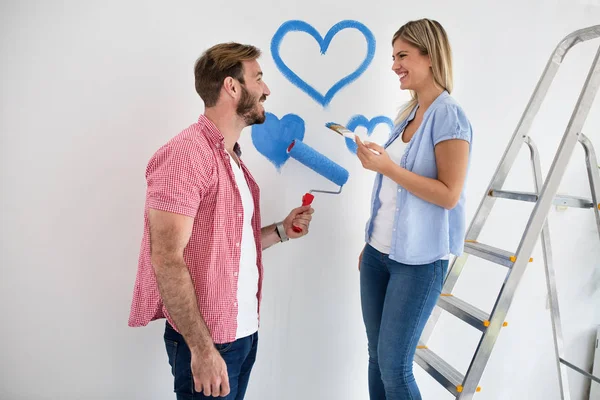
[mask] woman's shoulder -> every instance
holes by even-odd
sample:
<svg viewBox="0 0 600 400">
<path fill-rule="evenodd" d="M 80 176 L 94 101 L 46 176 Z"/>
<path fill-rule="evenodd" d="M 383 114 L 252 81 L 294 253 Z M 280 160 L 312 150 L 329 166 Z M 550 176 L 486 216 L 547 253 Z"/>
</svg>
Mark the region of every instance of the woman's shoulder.
<svg viewBox="0 0 600 400">
<path fill-rule="evenodd" d="M 446 120 L 457 121 L 465 124 L 470 125 L 470 122 L 466 112 L 459 102 L 452 96 L 446 93 L 446 96 L 440 96 L 439 101 L 435 101 L 430 108 L 430 116 L 433 121 Z"/>
<path fill-rule="evenodd" d="M 468 119 L 465 111 L 461 105 L 456 99 L 456 98 L 446 92 L 432 105 L 432 116 L 444 116 L 448 114 L 460 116 Z"/>
<path fill-rule="evenodd" d="M 466 112 L 456 99 L 447 93 L 439 98 L 432 106 L 430 117 L 430 126 L 433 132 L 437 132 L 441 135 L 446 135 L 452 137 L 462 137 L 470 139 L 472 135 L 472 127 Z M 437 138 L 436 142 L 441 139 Z"/>
</svg>

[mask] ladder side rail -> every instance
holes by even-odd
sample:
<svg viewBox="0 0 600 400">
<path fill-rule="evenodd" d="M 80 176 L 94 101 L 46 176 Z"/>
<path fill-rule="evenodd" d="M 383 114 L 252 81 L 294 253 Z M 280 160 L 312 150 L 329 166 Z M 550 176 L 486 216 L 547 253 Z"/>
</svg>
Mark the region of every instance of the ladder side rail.
<svg viewBox="0 0 600 400">
<path fill-rule="evenodd" d="M 476 353 L 465 376 L 464 390 L 467 396 L 473 394 L 487 364 L 498 335 L 509 309 L 516 290 L 528 263 L 531 254 L 539 236 L 565 171 L 566 166 L 579 139 L 579 135 L 597 92 L 600 84 L 600 47 L 599 47 L 572 115 L 555 156 L 548 175 L 541 190 L 540 197 L 532 212 L 516 253 L 516 261 L 502 288 L 491 315 L 490 325 L 477 347 Z"/>
</svg>

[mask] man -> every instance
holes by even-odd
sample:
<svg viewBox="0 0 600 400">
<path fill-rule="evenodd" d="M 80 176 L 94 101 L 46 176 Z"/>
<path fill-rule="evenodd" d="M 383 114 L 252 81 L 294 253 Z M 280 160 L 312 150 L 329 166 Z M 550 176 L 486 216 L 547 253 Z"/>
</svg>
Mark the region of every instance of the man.
<svg viewBox="0 0 600 400">
<path fill-rule="evenodd" d="M 146 168 L 147 189 L 144 233 L 129 322 L 129 326 L 145 326 L 152 320 L 167 318 L 164 338 L 178 399 L 204 399 L 218 396 L 233 400 L 243 400 L 256 354 L 263 271 L 261 251 L 276 243 L 301 237 L 307 234 L 313 210 L 310 206 L 296 208 L 280 223 L 261 228 L 258 186 L 240 158 L 241 152 L 237 142 L 244 127 L 265 121 L 265 111 L 262 104 L 270 93 L 258 63 L 260 52 L 256 47 L 232 43 L 213 46 L 197 60 L 195 67 L 195 87 L 205 105 L 205 111 L 198 121 L 170 140 L 153 155 Z M 301 231 L 296 233 L 292 226 L 300 227 Z"/>
</svg>

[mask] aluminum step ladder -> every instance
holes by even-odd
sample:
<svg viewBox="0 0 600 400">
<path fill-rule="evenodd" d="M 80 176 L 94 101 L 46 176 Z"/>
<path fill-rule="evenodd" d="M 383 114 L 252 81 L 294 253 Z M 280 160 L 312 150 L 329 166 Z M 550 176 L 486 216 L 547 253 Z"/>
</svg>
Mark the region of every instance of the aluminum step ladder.
<svg viewBox="0 0 600 400">
<path fill-rule="evenodd" d="M 581 131 L 600 85 L 600 45 L 597 52 L 546 179 L 543 181 L 538 151 L 528 134 L 533 121 L 563 60 L 570 49 L 579 43 L 600 37 L 600 24 L 570 33 L 559 43 L 549 60 L 482 199 L 466 234 L 464 253 L 453 260 L 444 282 L 442 293 L 421 337 L 414 361 L 426 371 L 459 400 L 472 399 L 480 390 L 479 383 L 501 329 L 506 325 L 505 319 L 518 286 L 528 264 L 534 248 L 541 237 L 551 318 L 561 396 L 562 400 L 570 400 L 567 372 L 567 367 L 572 368 L 592 380 L 600 382 L 598 378 L 566 361 L 564 356 L 560 314 L 558 304 L 547 219 L 551 206 L 556 205 L 593 209 L 600 234 L 600 180 L 596 156 L 591 142 Z M 427 344 L 442 311 L 448 312 L 481 331 L 481 337 L 466 374 L 462 374 L 428 348 Z M 492 310 L 488 313 L 461 300 L 451 293 L 470 254 L 507 267 L 507 275 Z M 531 202 L 535 203 L 522 237 L 516 251 L 506 251 L 478 242 L 478 237 L 490 213 L 497 198 Z M 557 195 L 557 191 L 573 151 L 578 141 L 584 148 L 592 199 Z M 523 144 L 529 146 L 533 171 L 535 192 L 527 193 L 502 190 L 505 180 Z"/>
</svg>

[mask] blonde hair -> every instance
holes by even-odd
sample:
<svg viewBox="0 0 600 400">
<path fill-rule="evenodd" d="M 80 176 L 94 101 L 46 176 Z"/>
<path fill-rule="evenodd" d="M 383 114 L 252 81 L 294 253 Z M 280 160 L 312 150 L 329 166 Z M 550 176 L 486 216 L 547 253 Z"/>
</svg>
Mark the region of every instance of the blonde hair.
<svg viewBox="0 0 600 400">
<path fill-rule="evenodd" d="M 392 41 L 392 46 L 396 40 L 401 39 L 417 48 L 421 55 L 428 55 L 431 60 L 431 66 L 435 84 L 451 93 L 453 88 L 452 53 L 448 38 L 446 32 L 438 21 L 427 19 L 419 19 L 421 20 L 410 21 L 401 27 L 394 35 Z M 411 98 L 400 110 L 395 122 L 398 123 L 407 118 L 418 103 L 417 95 L 413 90 L 409 90 Z"/>
</svg>

